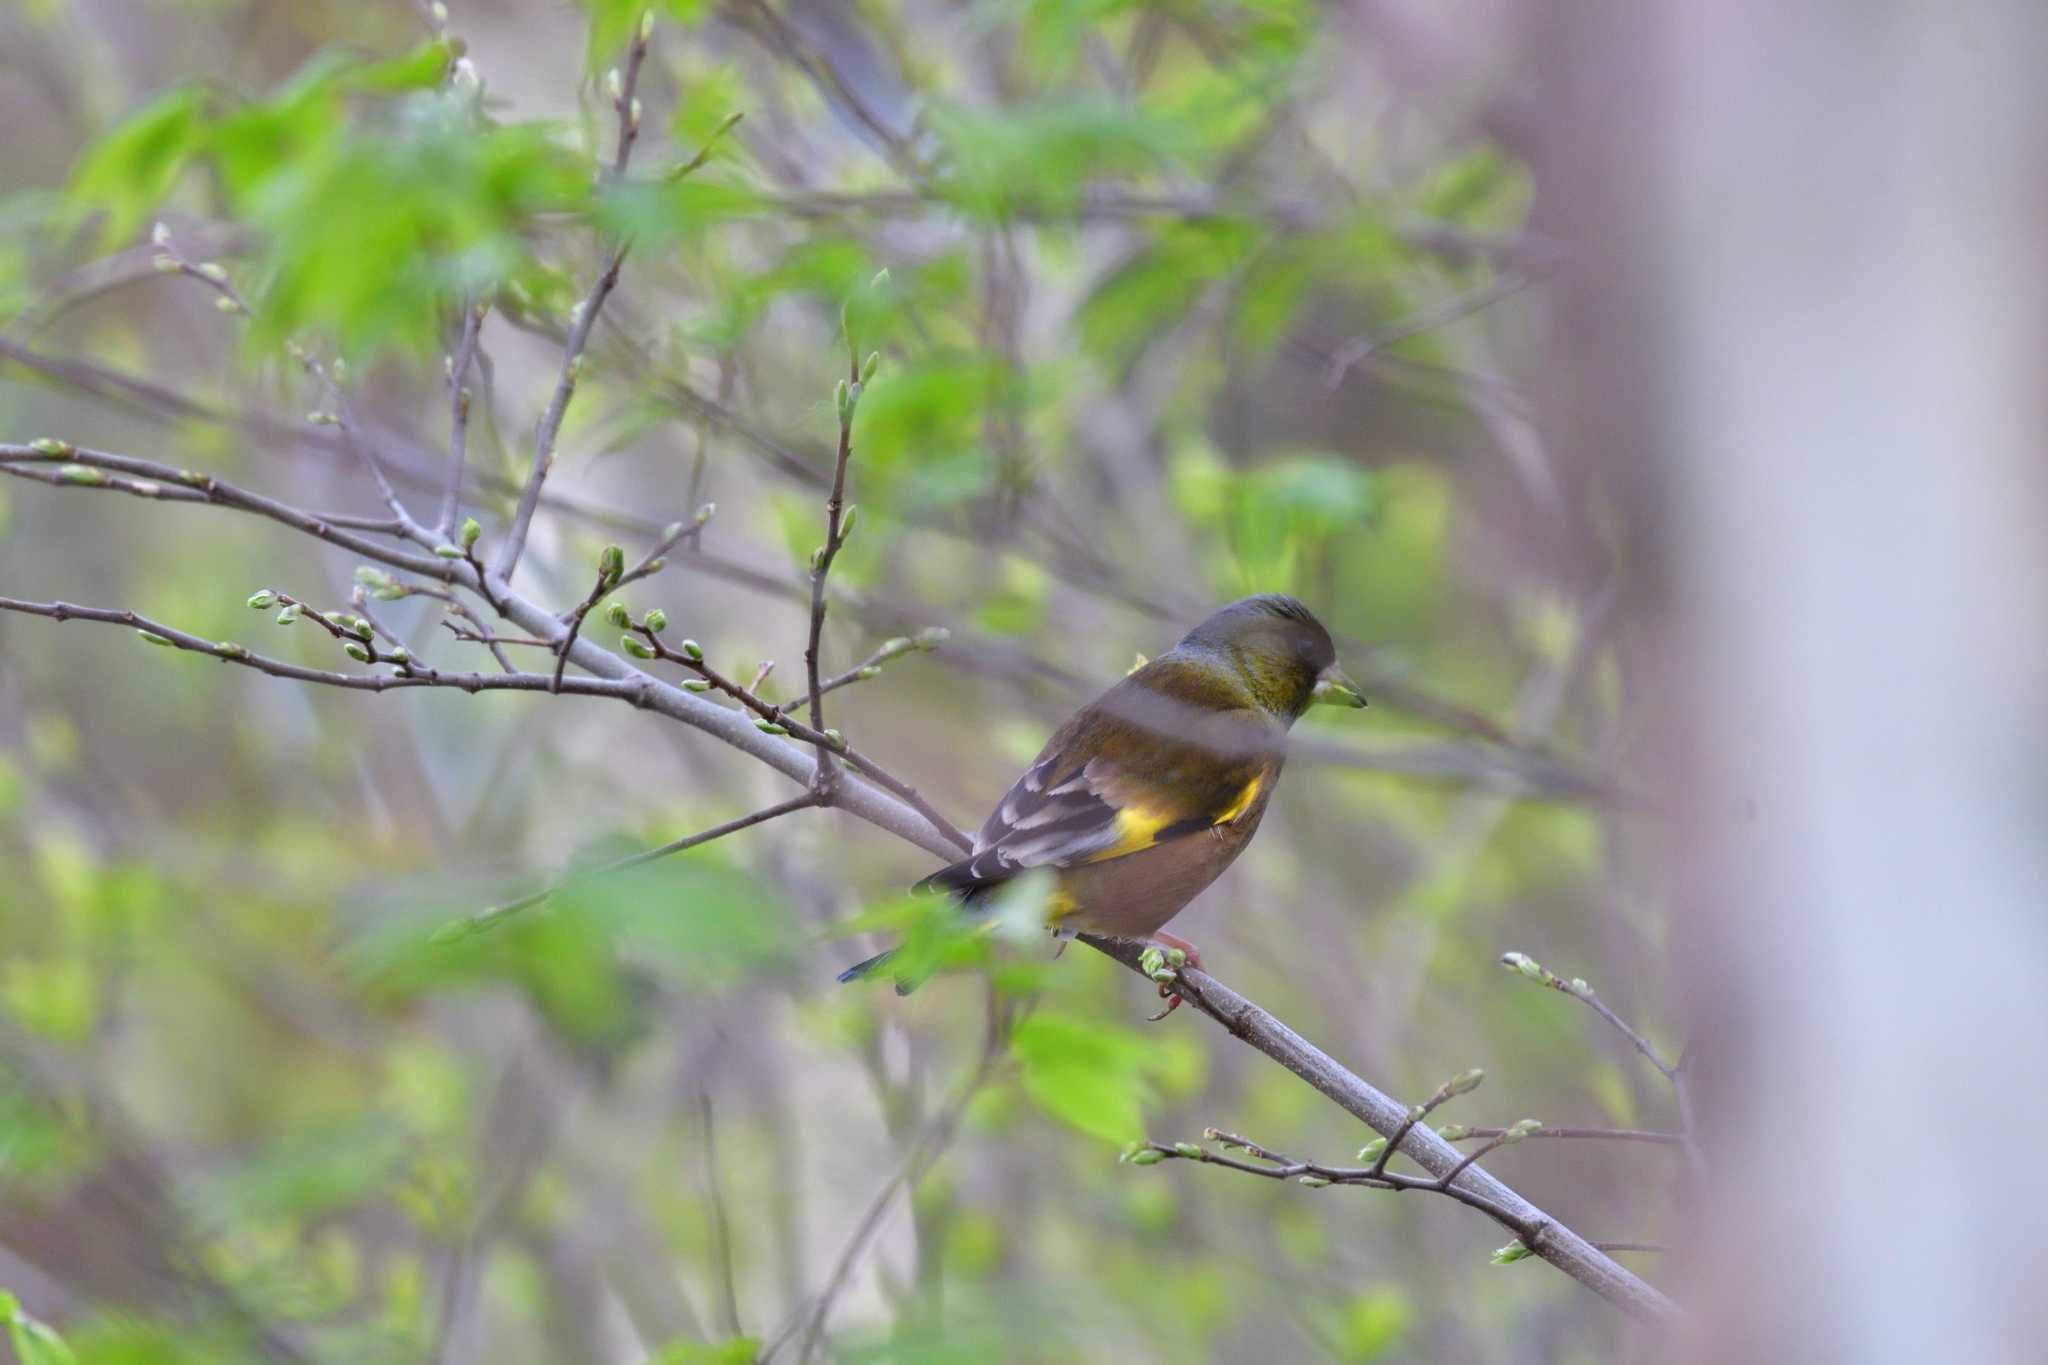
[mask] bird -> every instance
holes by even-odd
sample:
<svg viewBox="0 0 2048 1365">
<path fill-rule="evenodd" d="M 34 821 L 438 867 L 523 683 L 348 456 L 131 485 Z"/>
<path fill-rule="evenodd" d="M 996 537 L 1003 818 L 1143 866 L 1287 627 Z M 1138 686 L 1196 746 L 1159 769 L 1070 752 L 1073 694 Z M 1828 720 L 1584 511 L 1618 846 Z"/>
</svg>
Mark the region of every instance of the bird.
<svg viewBox="0 0 2048 1365">
<path fill-rule="evenodd" d="M 1079 932 L 1147 939 L 1199 967 L 1200 950 L 1163 927 L 1231 864 L 1256 833 L 1280 777 L 1289 728 L 1315 703 L 1364 708 L 1366 697 L 1338 664 L 1330 634 L 1309 609 L 1292 596 L 1261 593 L 1216 610 L 1167 651 L 1143 663 L 1060 726 L 981 826 L 966 857 L 923 878 L 913 892 L 952 894 L 968 913 L 986 911 L 999 888 L 1033 869 L 1051 870 L 1047 925 L 1064 940 Z M 888 973 L 893 948 L 841 972 L 840 983 Z M 1162 987 L 1168 1014 L 1180 1000 L 1166 984 Z M 915 984 L 899 978 L 899 994 Z"/>
</svg>

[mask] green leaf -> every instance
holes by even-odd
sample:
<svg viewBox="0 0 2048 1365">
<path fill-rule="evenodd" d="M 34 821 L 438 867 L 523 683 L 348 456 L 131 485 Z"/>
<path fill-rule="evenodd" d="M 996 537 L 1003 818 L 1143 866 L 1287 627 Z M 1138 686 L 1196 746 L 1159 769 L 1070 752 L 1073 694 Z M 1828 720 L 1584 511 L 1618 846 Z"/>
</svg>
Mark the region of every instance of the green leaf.
<svg viewBox="0 0 2048 1365">
<path fill-rule="evenodd" d="M 1075 206 L 1090 183 L 1101 178 L 1131 176 L 1157 167 L 1198 145 L 1186 128 L 1104 98 L 1072 98 L 1036 104 L 1012 104 L 997 110 L 942 109 L 933 117 L 933 130 L 943 148 L 946 170 L 938 190 L 950 202 L 970 214 L 1001 220 L 1025 211 L 1059 212 Z"/>
<path fill-rule="evenodd" d="M 1389 1283 L 1376 1286 L 1357 1296 L 1345 1308 L 1334 1333 L 1344 1360 L 1361 1362 L 1374 1361 L 1399 1352 L 1413 1328 L 1417 1312 L 1412 1299 L 1399 1285 Z"/>
<path fill-rule="evenodd" d="M 1043 1008 L 1018 1026 L 1012 1047 L 1022 1066 L 1021 1081 L 1026 1094 L 1047 1113 L 1090 1135 L 1120 1145 L 1142 1130 L 1142 1110 L 1151 1097 L 1152 1048 L 1148 1041 L 1128 1029 L 1101 1021 L 1087 1020 Z"/>
<path fill-rule="evenodd" d="M 356 67 L 347 73 L 344 84 L 351 89 L 374 93 L 394 94 L 433 88 L 444 79 L 456 53 L 446 40 L 432 39 L 401 55 Z"/>
<path fill-rule="evenodd" d="M 22 1310 L 16 1297 L 10 1293 L 0 1292 L 0 1319 L 5 1321 L 12 1347 L 20 1365 L 76 1365 L 76 1357 L 70 1348 L 54 1330 Z"/>
<path fill-rule="evenodd" d="M 164 93 L 112 129 L 86 152 L 75 167 L 66 193 L 72 227 L 94 213 L 104 214 L 99 247 L 107 251 L 131 241 L 143 221 L 159 207 L 206 140 L 206 95 L 199 86 L 181 86 Z"/>
<path fill-rule="evenodd" d="M 474 127 L 458 102 L 446 96 L 417 96 L 394 105 L 383 117 L 302 150 L 299 159 L 257 182 L 249 197 L 248 214 L 270 243 L 251 336 L 259 343 L 276 344 L 301 332 L 326 333 L 355 359 L 387 349 L 438 354 L 442 320 L 458 299 L 501 283 L 529 259 L 524 239 L 538 214 L 576 211 L 588 202 L 589 168 L 537 125 Z"/>
<path fill-rule="evenodd" d="M 741 1337 L 718 1343 L 705 1343 L 686 1341 L 671 1342 L 649 1361 L 649 1365 L 748 1365 L 758 1358 L 761 1344 L 757 1338 Z"/>
</svg>

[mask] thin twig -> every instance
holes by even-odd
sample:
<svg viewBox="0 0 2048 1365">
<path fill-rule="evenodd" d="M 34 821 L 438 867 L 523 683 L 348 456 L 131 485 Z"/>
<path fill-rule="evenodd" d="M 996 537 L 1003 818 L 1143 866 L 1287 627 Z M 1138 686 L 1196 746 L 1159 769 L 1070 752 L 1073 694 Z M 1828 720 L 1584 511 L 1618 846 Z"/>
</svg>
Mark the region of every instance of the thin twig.
<svg viewBox="0 0 2048 1365">
<path fill-rule="evenodd" d="M 713 827 L 575 874 L 520 898 L 451 922 L 442 932 L 451 936 L 464 931 L 475 932 L 494 927 L 508 917 L 546 901 L 566 888 L 695 848 L 778 817 L 821 804 L 813 793 L 807 792 Z"/>
<path fill-rule="evenodd" d="M 737 1298 L 731 1232 L 719 1176 L 713 1107 L 710 1092 L 706 1090 L 699 1095 L 700 1118 L 703 1138 L 702 1147 L 703 1171 L 710 1216 L 721 1330 L 729 1339 L 741 1335 L 741 1324 Z"/>
<path fill-rule="evenodd" d="M 472 300 L 464 304 L 461 336 L 449 367 L 448 380 L 450 391 L 450 434 L 442 499 L 436 526 L 439 538 L 445 541 L 454 536 L 456 519 L 459 513 L 466 456 L 466 439 L 472 396 L 467 384 L 467 377 L 475 358 L 487 303 Z"/>
<path fill-rule="evenodd" d="M 876 1192 L 857 1221 L 821 1291 L 804 1314 L 788 1323 L 762 1351 L 759 1360 L 770 1361 L 802 1324 L 802 1335 L 797 1365 L 805 1365 L 813 1357 L 833 1307 L 874 1235 L 878 1233 L 900 1190 L 913 1187 L 942 1156 L 972 1101 L 992 1076 L 1006 1047 L 1010 1009 L 997 1001 L 991 985 L 987 1005 L 987 1022 L 981 1053 L 973 1069 L 947 1104 L 922 1127 L 902 1161 Z"/>
<path fill-rule="evenodd" d="M 858 350 L 848 337 L 849 373 L 838 395 L 839 432 L 832 480 L 826 503 L 826 542 L 813 554 L 810 579 L 810 608 L 805 656 L 810 719 L 815 726 L 824 727 L 820 670 L 821 635 L 826 612 L 826 583 L 832 565 L 844 540 L 843 512 L 847 468 L 851 454 L 851 431 L 862 379 Z M 831 744 L 821 742 L 817 747 L 818 766 L 815 782 L 829 797 L 835 772 Z"/>
<path fill-rule="evenodd" d="M 558 656 L 553 676 L 554 690 L 559 691 L 572 649 L 586 617 L 619 581 L 619 576 L 606 567 L 601 566 L 597 573 L 592 587 L 585 597 L 569 614 L 566 633 L 555 647 Z"/>
<path fill-rule="evenodd" d="M 360 534 L 348 527 L 253 492 L 210 475 L 157 462 L 75 446 L 63 441 L 46 440 L 24 445 L 0 443 L 0 469 L 28 473 L 35 465 L 54 466 L 59 477 L 50 481 L 81 488 L 104 488 L 163 501 L 203 502 L 249 512 L 345 548 L 374 561 L 447 583 L 455 574 L 447 560 L 408 552 Z M 75 472 L 73 468 L 132 476 L 129 482 L 97 478 Z"/>
<path fill-rule="evenodd" d="M 1605 1003 L 1584 979 L 1564 979 L 1524 954 L 1510 951 L 1500 958 L 1502 965 L 1541 984 L 1586 1004 L 1619 1033 L 1672 1085 L 1680 1116 L 1680 1139 L 1693 1179 L 1703 1185 L 1707 1177 L 1707 1164 L 1699 1146 L 1683 1056 L 1677 1064 L 1667 1063 L 1649 1042 Z"/>
<path fill-rule="evenodd" d="M 1681 1146 L 1683 1140 L 1680 1134 L 1657 1131 L 1576 1127 L 1546 1127 L 1529 1132 L 1527 1139 L 1601 1140 L 1676 1147 Z M 1474 1127 L 1455 1125 L 1438 1131 L 1446 1141 L 1459 1142 L 1492 1138 L 1505 1134 L 1509 1129 L 1502 1127 Z"/>
<path fill-rule="evenodd" d="M 546 478 L 556 458 L 555 442 L 581 375 L 583 355 L 597 317 L 616 286 L 630 242 L 622 238 L 606 249 L 604 262 L 586 297 L 575 309 L 563 348 L 562 363 L 554 391 L 537 427 L 532 465 L 493 567 L 494 575 L 509 582 L 517 568 Z M 623 176 L 636 142 L 641 113 L 635 90 L 651 37 L 651 27 L 643 24 L 630 44 L 624 74 L 611 94 L 618 119 L 617 145 L 607 177 L 614 182 Z"/>
<path fill-rule="evenodd" d="M 765 733 L 790 736 L 818 748 L 827 748 L 857 771 L 914 808 L 963 851 L 972 841 L 925 800 L 916 790 L 858 751 L 836 732 L 798 721 L 788 708 L 766 701 L 749 688 L 728 677 L 707 662 L 700 647 L 688 641 L 679 649 L 670 647 L 643 624 L 632 627 L 654 656 L 696 672 L 713 689 L 733 698 L 758 718 L 758 723 Z"/>
</svg>

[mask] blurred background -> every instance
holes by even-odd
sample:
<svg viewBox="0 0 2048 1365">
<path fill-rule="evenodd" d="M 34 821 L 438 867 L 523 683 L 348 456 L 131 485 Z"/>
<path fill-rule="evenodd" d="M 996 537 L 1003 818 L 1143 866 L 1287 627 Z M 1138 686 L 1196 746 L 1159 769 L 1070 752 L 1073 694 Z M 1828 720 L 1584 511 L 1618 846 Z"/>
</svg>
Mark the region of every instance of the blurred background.
<svg viewBox="0 0 2048 1365">
<path fill-rule="evenodd" d="M 461 306 L 486 297 L 468 435 L 474 509 L 490 543 L 509 516 L 572 315 L 615 239 L 633 244 L 592 340 L 518 586 L 555 609 L 578 602 L 607 542 L 635 561 L 674 523 L 716 509 L 626 601 L 665 613 L 721 670 L 795 697 L 849 326 L 882 359 L 852 427 L 858 530 L 833 569 L 827 668 L 937 626 L 949 634 L 832 697 L 831 721 L 960 824 L 974 826 L 1063 716 L 1232 597 L 1291 591 L 1329 624 L 1372 709 L 1310 716 L 1258 842 L 1174 924 L 1219 976 L 1404 1102 L 1475 1066 L 1488 1080 L 1440 1118 L 1676 1131 L 1673 1088 L 1589 1009 L 1498 968 L 1508 950 L 1591 984 L 1692 1081 L 1706 1183 L 1667 1145 L 1529 1141 L 1487 1167 L 1588 1238 L 1660 1244 L 1616 1256 L 1694 1311 L 1675 1346 L 1541 1263 L 1491 1264 L 1508 1233 L 1447 1200 L 1269 1182 L 1195 1164 L 1120 1165 L 1130 1139 L 1194 1140 L 1210 1125 L 1340 1165 L 1372 1134 L 1190 1010 L 1154 1025 L 1146 984 L 1083 948 L 1043 973 L 1027 1034 L 989 1054 L 983 980 L 949 975 L 910 996 L 833 984 L 932 860 L 850 815 L 810 810 L 564 894 L 485 935 L 435 941 L 450 920 L 794 794 L 789 781 L 704 734 L 596 698 L 322 691 L 138 644 L 132 631 L 0 613 L 0 1283 L 86 1361 L 635 1361 L 2027 1359 L 2039 1339 L 2047 1183 L 2021 1145 L 2044 1126 L 2046 640 L 2041 368 L 2048 160 L 2039 6 L 1320 4 L 1305 0 L 658 0 L 628 175 L 606 86 L 642 23 L 643 0 L 9 2 L 0 44 L 0 442 L 48 436 L 210 472 L 322 512 L 379 515 L 311 355 L 422 514 L 437 501 Z M 233 513 L 10 481 L 0 488 L 0 595 L 117 607 L 319 667 L 350 667 L 323 637 L 243 606 L 262 587 L 345 610 L 361 559 Z M 493 667 L 426 598 L 376 608 L 418 655 L 447 670 Z"/>
</svg>

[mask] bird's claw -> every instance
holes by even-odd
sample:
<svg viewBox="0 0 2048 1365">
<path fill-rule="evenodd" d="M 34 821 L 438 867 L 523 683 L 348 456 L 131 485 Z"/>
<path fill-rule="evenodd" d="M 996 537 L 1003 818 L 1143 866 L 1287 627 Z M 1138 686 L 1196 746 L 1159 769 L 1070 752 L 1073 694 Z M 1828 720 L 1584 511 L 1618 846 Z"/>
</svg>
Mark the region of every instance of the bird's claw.
<svg viewBox="0 0 2048 1365">
<path fill-rule="evenodd" d="M 1168 1003 L 1159 1011 L 1147 1017 L 1149 1022 L 1158 1022 L 1165 1019 L 1183 1004 L 1183 998 L 1175 988 L 1173 982 L 1163 980 L 1158 987 L 1158 994 Z"/>
</svg>

